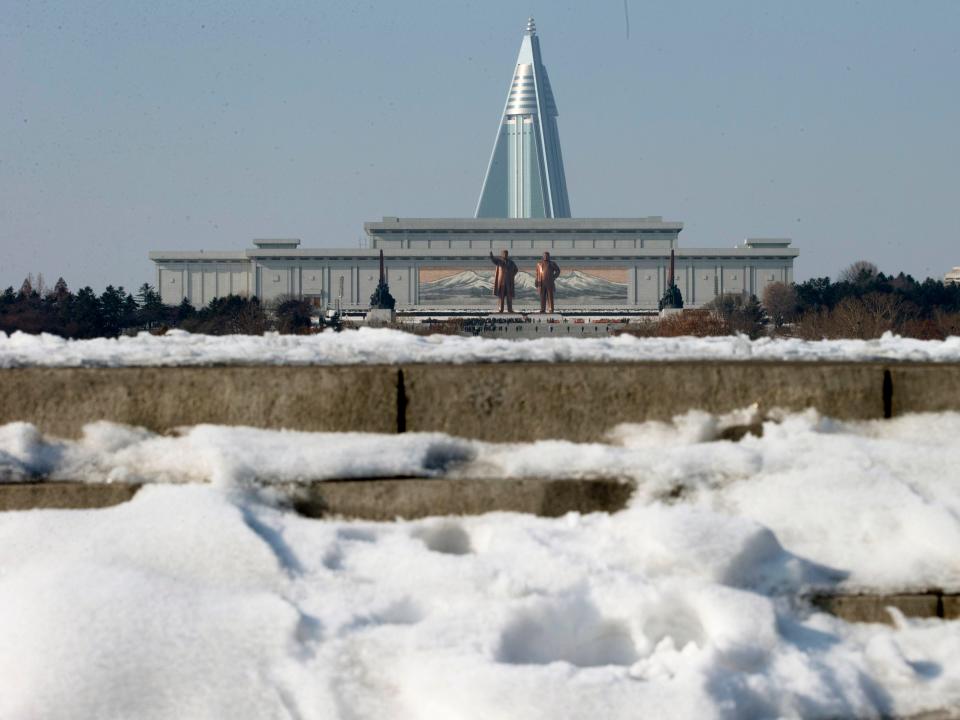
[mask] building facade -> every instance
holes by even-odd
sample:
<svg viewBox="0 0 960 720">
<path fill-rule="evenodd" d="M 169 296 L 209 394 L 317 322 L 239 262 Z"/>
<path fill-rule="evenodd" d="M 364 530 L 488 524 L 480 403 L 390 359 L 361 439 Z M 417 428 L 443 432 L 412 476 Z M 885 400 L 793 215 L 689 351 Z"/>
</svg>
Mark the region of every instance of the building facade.
<svg viewBox="0 0 960 720">
<path fill-rule="evenodd" d="M 678 247 L 682 224 L 654 217 L 635 219 L 413 219 L 389 218 L 364 224 L 370 247 L 351 249 L 305 249 L 295 240 L 254 240 L 254 248 L 235 252 L 151 252 L 157 271 L 156 282 L 164 303 L 177 305 L 185 296 L 197 307 L 226 294 L 254 295 L 268 302 L 287 296 L 302 297 L 323 308 L 341 301 L 344 308 L 365 309 L 378 282 L 378 253 L 384 250 L 388 283 L 400 310 L 442 312 L 461 311 L 480 312 L 492 309 L 493 266 L 488 255 L 507 249 L 519 266 L 516 307 L 521 310 L 539 307 L 532 276 L 535 263 L 547 250 L 563 269 L 557 284 L 557 310 L 627 312 L 655 310 L 667 284 L 670 249 L 676 252 L 676 282 L 688 307 L 702 306 L 723 293 L 761 294 L 769 282 L 793 282 L 793 262 L 799 252 L 785 239 L 749 239 L 731 249 Z"/>
</svg>

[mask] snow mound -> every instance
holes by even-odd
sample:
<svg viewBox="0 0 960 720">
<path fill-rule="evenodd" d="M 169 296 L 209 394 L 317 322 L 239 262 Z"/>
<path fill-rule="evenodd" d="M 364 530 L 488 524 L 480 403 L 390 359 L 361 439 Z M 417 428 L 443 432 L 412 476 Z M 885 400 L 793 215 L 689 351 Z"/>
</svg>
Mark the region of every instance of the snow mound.
<svg viewBox="0 0 960 720">
<path fill-rule="evenodd" d="M 0 426 L 0 468 L 14 478 L 69 476 L 91 481 L 148 480 L 129 503 L 101 510 L 0 512 L 0 718 L 215 718 L 379 718 L 894 717 L 960 707 L 960 621 L 896 619 L 895 626 L 851 625 L 808 607 L 796 597 L 814 589 L 890 591 L 931 587 L 960 591 L 960 504 L 954 458 L 960 413 L 943 413 L 846 424 L 807 411 L 764 421 L 762 437 L 718 440 L 729 423 L 757 419 L 749 408 L 728 418 L 690 412 L 670 422 L 620 426 L 607 444 L 543 443 L 497 445 L 433 435 L 342 435 L 199 426 L 169 437 L 106 423 L 93 424 L 76 442 L 45 437 L 27 423 Z M 632 479 L 639 489 L 623 512 L 546 518 L 506 513 L 388 523 L 304 519 L 248 482 L 390 474 L 477 475 L 495 478 L 562 472 L 564 476 L 609 473 Z"/>
<path fill-rule="evenodd" d="M 144 487 L 128 504 L 95 511 L 36 511 L 0 514 L 0 717 L 197 718 L 424 718 L 847 717 L 903 716 L 960 705 L 960 622 L 900 620 L 898 626 L 850 625 L 765 589 L 745 566 L 784 562 L 785 551 L 757 523 L 723 512 L 653 502 L 617 514 L 545 518 L 499 513 L 478 517 L 382 523 L 309 520 L 259 501 L 251 494 L 206 485 Z"/>
<path fill-rule="evenodd" d="M 752 341 L 743 336 L 700 338 L 638 338 L 627 336 L 592 338 L 552 338 L 514 340 L 436 335 L 418 336 L 391 329 L 362 328 L 356 331 L 303 336 L 268 334 L 261 336 L 206 336 L 174 330 L 160 337 L 144 333 L 131 337 L 67 340 L 52 335 L 0 334 L 0 368 L 39 366 L 58 367 L 189 366 L 222 364 L 337 365 L 421 363 L 623 361 L 700 360 L 891 361 L 960 362 L 960 336 L 940 341 L 923 341 L 898 337 L 888 333 L 876 340 L 850 340 L 812 341 L 764 338 Z"/>
</svg>

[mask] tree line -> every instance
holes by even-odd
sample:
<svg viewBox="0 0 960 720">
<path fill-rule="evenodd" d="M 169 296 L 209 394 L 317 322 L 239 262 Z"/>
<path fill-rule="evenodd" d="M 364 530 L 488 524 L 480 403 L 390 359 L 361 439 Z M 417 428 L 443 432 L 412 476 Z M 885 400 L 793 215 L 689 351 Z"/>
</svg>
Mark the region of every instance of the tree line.
<svg viewBox="0 0 960 720">
<path fill-rule="evenodd" d="M 812 340 L 849 338 L 864 339 L 877 338 L 889 331 L 905 337 L 924 339 L 943 339 L 953 335 L 960 336 L 960 286 L 929 278 L 919 281 L 907 274 L 886 275 L 869 261 L 858 261 L 841 271 L 837 280 L 826 277 L 814 278 L 801 283 L 772 283 L 766 286 L 760 298 L 747 294 L 725 294 L 715 299 L 704 308 L 669 317 L 657 323 L 628 330 L 631 334 L 646 336 L 719 335 L 742 333 L 754 338 L 762 335 L 791 336 Z"/>
<path fill-rule="evenodd" d="M 775 330 L 788 326 L 788 333 L 809 339 L 834 338 L 876 338 L 888 331 L 907 337 L 923 339 L 942 339 L 951 335 L 960 335 L 960 285 L 946 283 L 930 278 L 920 281 L 907 274 L 885 275 L 872 263 L 859 260 L 842 271 L 837 281 L 832 282 L 829 277 L 816 278 L 794 285 L 775 284 L 766 288 L 762 301 L 766 313 Z"/>
<path fill-rule="evenodd" d="M 836 281 L 824 276 L 796 284 L 770 283 L 759 298 L 745 294 L 723 294 L 702 310 L 688 311 L 629 331 L 641 335 L 711 335 L 741 333 L 756 337 L 764 334 L 794 336 L 809 339 L 838 338 L 876 338 L 888 330 L 907 337 L 938 339 L 960 334 L 960 286 L 929 278 L 919 281 L 907 274 L 886 275 L 870 262 L 858 261 L 842 271 Z M 186 298 L 177 306 L 164 305 L 155 287 L 145 283 L 134 293 L 110 285 L 98 296 L 89 286 L 72 293 L 62 277 L 49 289 L 40 276 L 25 279 L 19 290 L 9 287 L 0 295 L 0 331 L 46 332 L 68 338 L 112 337 L 144 330 L 158 333 L 172 327 L 205 334 L 259 334 L 272 329 L 286 334 L 311 332 L 311 307 L 306 301 L 289 296 L 266 307 L 255 297 L 229 296 L 212 300 L 208 306 L 196 309 Z"/>
<path fill-rule="evenodd" d="M 214 334 L 261 334 L 269 329 L 285 333 L 305 333 L 311 329 L 310 306 L 305 301 L 294 298 L 284 298 L 266 309 L 256 297 L 229 296 L 215 299 L 207 306 L 197 309 L 186 298 L 177 306 L 165 305 L 154 287 L 145 282 L 135 293 L 110 285 L 99 296 L 88 285 L 73 293 L 61 276 L 51 289 L 45 286 L 41 275 L 35 279 L 31 276 L 25 279 L 19 290 L 9 287 L 0 294 L 0 332 L 48 333 L 67 338 L 115 337 L 140 331 L 162 332 L 170 328 L 178 328 L 197 333 Z"/>
</svg>

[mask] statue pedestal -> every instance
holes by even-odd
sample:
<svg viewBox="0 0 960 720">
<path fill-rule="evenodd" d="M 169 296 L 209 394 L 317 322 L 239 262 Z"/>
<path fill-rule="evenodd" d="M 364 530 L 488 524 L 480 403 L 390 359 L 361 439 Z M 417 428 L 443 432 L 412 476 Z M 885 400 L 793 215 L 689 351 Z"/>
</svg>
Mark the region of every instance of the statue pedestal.
<svg viewBox="0 0 960 720">
<path fill-rule="evenodd" d="M 525 321 L 526 317 L 523 313 L 513 313 L 505 312 L 501 313 L 497 312 L 492 312 L 487 317 L 492 320 L 513 321 Z"/>
<path fill-rule="evenodd" d="M 389 309 L 370 309 L 365 316 L 365 324 L 369 326 L 382 326 L 392 324 L 396 321 L 396 315 L 395 310 Z"/>
<path fill-rule="evenodd" d="M 667 318 L 678 315 L 683 313 L 683 308 L 665 308 L 659 311 L 659 317 L 662 319 Z"/>
<path fill-rule="evenodd" d="M 563 315 L 560 313 L 545 313 L 533 312 L 529 314 L 529 319 L 533 322 L 541 322 L 558 323 L 563 322 Z"/>
</svg>

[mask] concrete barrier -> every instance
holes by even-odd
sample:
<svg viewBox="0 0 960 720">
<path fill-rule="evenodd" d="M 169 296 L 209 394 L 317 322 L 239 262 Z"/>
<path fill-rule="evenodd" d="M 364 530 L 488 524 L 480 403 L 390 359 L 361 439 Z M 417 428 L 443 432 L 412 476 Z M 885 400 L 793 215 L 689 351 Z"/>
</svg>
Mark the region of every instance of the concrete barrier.
<svg viewBox="0 0 960 720">
<path fill-rule="evenodd" d="M 891 411 L 894 416 L 917 412 L 936 412 L 950 410 L 960 410 L 960 365 L 950 364 L 907 364 L 889 366 L 892 393 L 891 402 Z"/>
<path fill-rule="evenodd" d="M 281 483 L 268 485 L 288 497 L 294 509 L 302 515 L 318 518 L 334 516 L 379 521 L 449 515 L 476 515 L 497 511 L 526 513 L 548 517 L 558 517 L 570 512 L 617 512 L 625 507 L 634 489 L 632 484 L 614 480 L 547 479 L 539 478 L 504 480 L 475 478 L 437 479 L 380 478 L 374 479 L 304 483 Z M 0 484 L 0 512 L 39 509 L 89 509 L 110 507 L 131 500 L 142 486 L 133 483 L 28 482 Z"/>
<path fill-rule="evenodd" d="M 311 517 L 338 516 L 386 521 L 398 518 L 412 519 L 440 515 L 477 515 L 496 511 L 525 513 L 547 517 L 558 517 L 570 512 L 615 512 L 624 509 L 634 489 L 634 485 L 614 480 L 576 480 L 528 478 L 507 480 L 492 479 L 421 479 L 342 481 L 315 483 L 287 488 L 294 500 L 294 508 L 301 514 Z"/>
<path fill-rule="evenodd" d="M 392 433 L 397 431 L 397 369 L 381 366 L 316 367 L 268 366 L 232 366 L 220 367 L 93 368 L 28 368 L 0 370 L 0 423 L 27 420 L 45 432 L 62 437 L 78 437 L 84 423 L 105 420 L 144 427 L 159 433 L 179 426 L 207 423 L 318 431 L 359 431 Z"/>
<path fill-rule="evenodd" d="M 130 500 L 140 490 L 141 484 L 125 483 L 110 483 L 112 484 L 43 481 L 26 483 L 8 483 L 0 484 L 0 511 L 17 511 L 41 509 L 93 509 L 114 506 Z"/>
<path fill-rule="evenodd" d="M 437 431 L 492 441 L 525 441 L 550 438 L 598 442 L 615 424 L 667 419 L 692 409 L 723 413 L 757 403 L 762 410 L 778 407 L 797 410 L 813 407 L 833 417 L 855 419 L 884 417 L 883 365 L 846 363 L 674 362 L 666 363 L 543 364 L 414 366 L 403 369 L 407 431 Z"/>
<path fill-rule="evenodd" d="M 865 593 L 859 594 L 826 594 L 816 595 L 811 598 L 812 604 L 817 608 L 849 622 L 866 622 L 892 624 L 892 618 L 887 608 L 894 607 L 907 617 L 920 618 L 939 618 L 951 620 L 960 619 L 960 595 L 943 593 L 938 591 L 929 591 L 920 593 L 876 594 Z"/>
<path fill-rule="evenodd" d="M 249 366 L 128 368 L 29 368 L 0 370 L 0 423 L 27 420 L 53 436 L 77 437 L 84 423 L 103 420 L 142 426 L 160 433 L 185 424 L 212 423 L 317 431 L 361 431 L 370 432 L 439 431 L 476 439 L 522 441 L 553 438 L 596 442 L 616 423 L 664 420 L 691 409 L 725 412 L 757 403 L 763 411 L 775 407 L 798 410 L 811 407 L 839 419 L 880 418 L 916 411 L 960 410 L 960 365 L 918 364 L 720 361 L 716 362 L 608 363 L 530 363 L 382 366 Z"/>
</svg>

